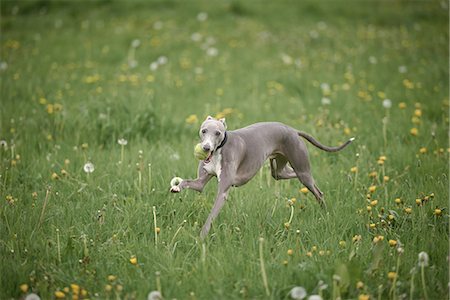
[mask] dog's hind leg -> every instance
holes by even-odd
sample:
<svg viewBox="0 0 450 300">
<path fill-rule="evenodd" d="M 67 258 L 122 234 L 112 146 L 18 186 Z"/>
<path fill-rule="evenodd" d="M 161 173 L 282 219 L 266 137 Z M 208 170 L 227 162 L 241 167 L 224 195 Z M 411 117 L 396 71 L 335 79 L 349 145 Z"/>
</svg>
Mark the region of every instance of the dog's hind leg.
<svg viewBox="0 0 450 300">
<path fill-rule="evenodd" d="M 288 162 L 286 158 L 287 157 L 285 157 L 281 155 L 277 155 L 275 158 L 271 158 L 270 161 L 271 173 L 272 177 L 276 180 L 285 179 L 289 179 L 296 178 L 297 176 L 293 169 L 286 163 Z"/>
</svg>

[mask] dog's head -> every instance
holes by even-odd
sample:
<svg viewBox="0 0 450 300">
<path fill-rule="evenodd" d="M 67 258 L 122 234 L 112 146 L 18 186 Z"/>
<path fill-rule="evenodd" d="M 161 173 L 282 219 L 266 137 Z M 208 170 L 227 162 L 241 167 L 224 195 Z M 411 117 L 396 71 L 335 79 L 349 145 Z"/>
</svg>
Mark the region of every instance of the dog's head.
<svg viewBox="0 0 450 300">
<path fill-rule="evenodd" d="M 202 149 L 207 152 L 209 152 L 208 158 L 204 161 L 209 161 L 217 147 L 221 144 L 225 137 L 226 125 L 224 118 L 218 120 L 210 116 L 208 116 L 202 124 L 199 133 L 201 140 Z"/>
</svg>

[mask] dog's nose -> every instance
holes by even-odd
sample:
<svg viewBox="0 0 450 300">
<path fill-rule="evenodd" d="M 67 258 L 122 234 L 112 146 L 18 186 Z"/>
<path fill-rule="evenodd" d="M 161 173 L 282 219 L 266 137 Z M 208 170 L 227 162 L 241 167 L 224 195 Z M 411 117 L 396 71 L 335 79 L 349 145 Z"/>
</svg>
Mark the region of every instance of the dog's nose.
<svg viewBox="0 0 450 300">
<path fill-rule="evenodd" d="M 204 151 L 210 151 L 211 148 L 210 147 L 207 143 L 206 145 L 205 145 L 202 147 Z"/>
</svg>

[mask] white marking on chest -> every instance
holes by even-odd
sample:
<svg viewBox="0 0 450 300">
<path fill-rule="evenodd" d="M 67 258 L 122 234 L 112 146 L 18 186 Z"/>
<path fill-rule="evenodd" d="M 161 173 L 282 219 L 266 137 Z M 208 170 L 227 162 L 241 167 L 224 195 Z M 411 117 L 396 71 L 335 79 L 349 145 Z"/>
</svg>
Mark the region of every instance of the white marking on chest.
<svg viewBox="0 0 450 300">
<path fill-rule="evenodd" d="M 220 181 L 220 176 L 222 167 L 221 166 L 222 155 L 221 154 L 221 149 L 218 149 L 213 155 L 209 163 L 205 164 L 203 168 L 209 173 L 207 174 L 217 175 L 215 176 L 219 179 L 217 180 Z"/>
</svg>

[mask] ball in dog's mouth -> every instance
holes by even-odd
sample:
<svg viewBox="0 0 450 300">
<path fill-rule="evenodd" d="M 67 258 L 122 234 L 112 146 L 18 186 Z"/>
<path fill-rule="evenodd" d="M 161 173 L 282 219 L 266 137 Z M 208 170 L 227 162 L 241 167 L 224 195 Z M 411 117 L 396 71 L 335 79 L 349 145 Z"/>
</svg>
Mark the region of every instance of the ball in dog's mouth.
<svg viewBox="0 0 450 300">
<path fill-rule="evenodd" d="M 209 163 L 213 155 L 214 151 L 211 151 L 207 157 L 204 161 L 205 163 Z"/>
</svg>

